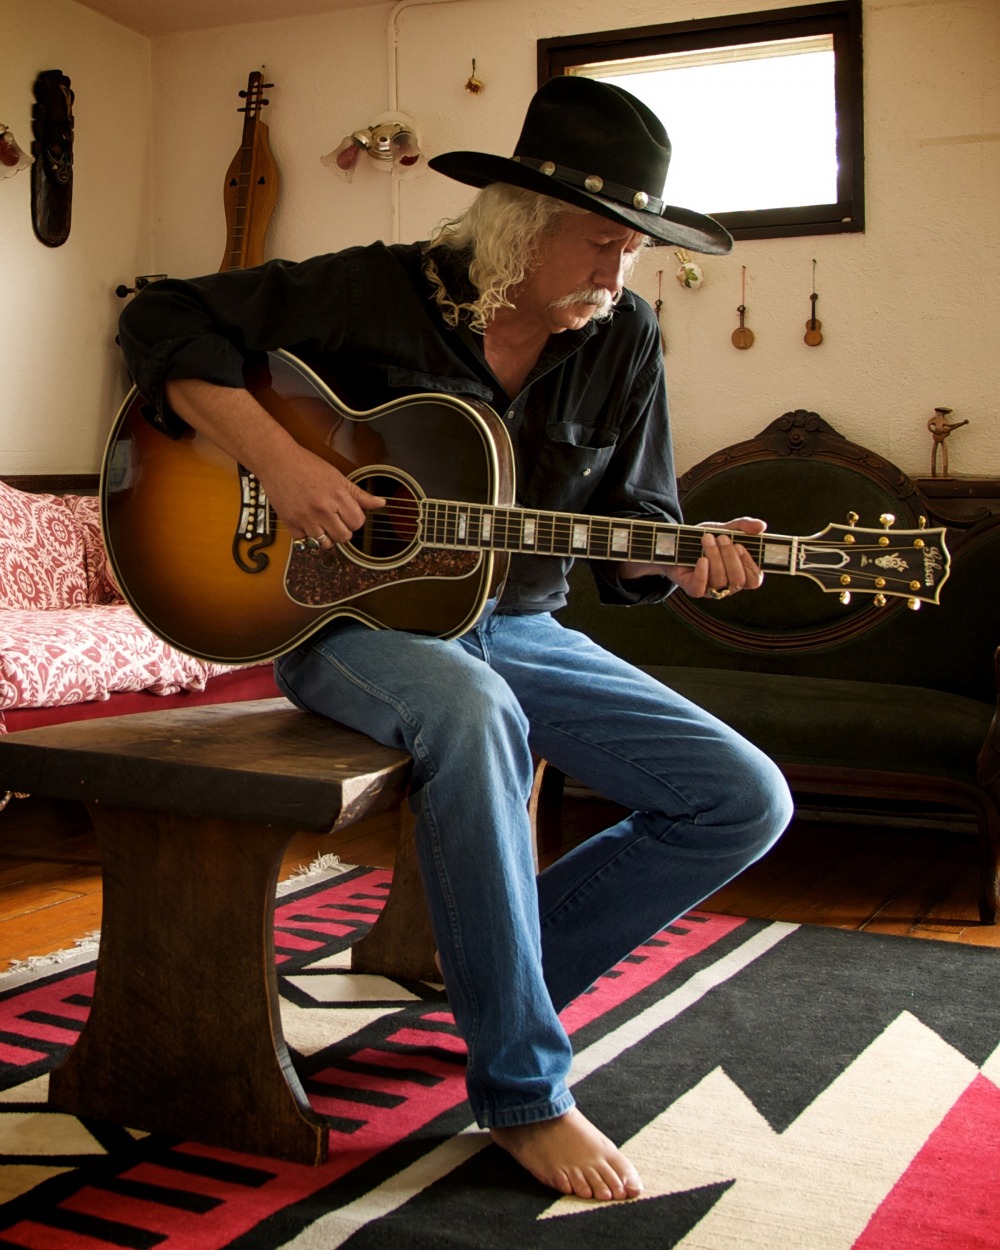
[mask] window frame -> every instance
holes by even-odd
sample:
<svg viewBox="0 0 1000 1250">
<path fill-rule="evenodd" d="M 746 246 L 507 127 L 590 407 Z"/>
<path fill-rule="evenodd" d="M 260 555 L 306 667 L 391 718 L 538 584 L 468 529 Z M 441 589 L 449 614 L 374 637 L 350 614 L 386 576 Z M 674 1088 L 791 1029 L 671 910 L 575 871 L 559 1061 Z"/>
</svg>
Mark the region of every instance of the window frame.
<svg viewBox="0 0 1000 1250">
<path fill-rule="evenodd" d="M 858 232 L 865 229 L 862 27 L 861 0 L 831 0 L 827 2 L 773 10 L 537 40 L 538 85 L 576 65 L 827 34 L 833 37 L 835 61 L 834 85 L 837 126 L 837 201 L 832 204 L 785 207 L 743 212 L 711 213 L 738 240 Z"/>
</svg>

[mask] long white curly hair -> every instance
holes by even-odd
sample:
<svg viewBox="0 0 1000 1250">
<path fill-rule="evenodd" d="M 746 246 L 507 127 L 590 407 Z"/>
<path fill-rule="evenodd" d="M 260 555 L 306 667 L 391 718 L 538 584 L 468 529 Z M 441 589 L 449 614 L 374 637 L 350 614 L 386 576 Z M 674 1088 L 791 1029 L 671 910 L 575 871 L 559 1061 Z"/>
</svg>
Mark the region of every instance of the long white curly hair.
<svg viewBox="0 0 1000 1250">
<path fill-rule="evenodd" d="M 434 289 L 435 298 L 448 325 L 457 325 L 463 314 L 468 314 L 473 329 L 483 333 L 498 309 L 512 306 L 511 295 L 532 271 L 543 239 L 557 232 L 566 215 L 581 215 L 586 211 L 558 200 L 503 183 L 494 183 L 482 189 L 469 207 L 457 217 L 440 223 L 425 247 L 425 272 Z M 469 279 L 478 294 L 471 302 L 457 303 L 448 292 L 435 264 L 435 251 L 445 251 L 458 255 L 468 266 Z"/>
</svg>

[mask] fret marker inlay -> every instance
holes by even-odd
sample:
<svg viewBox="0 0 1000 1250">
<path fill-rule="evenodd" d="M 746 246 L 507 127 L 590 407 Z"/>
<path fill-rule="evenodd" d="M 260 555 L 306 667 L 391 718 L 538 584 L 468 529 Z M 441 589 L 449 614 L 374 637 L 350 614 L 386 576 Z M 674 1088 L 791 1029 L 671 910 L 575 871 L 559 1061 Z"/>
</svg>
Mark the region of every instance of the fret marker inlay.
<svg viewBox="0 0 1000 1250">
<path fill-rule="evenodd" d="M 656 536 L 655 545 L 656 555 L 664 557 L 670 557 L 676 555 L 676 534 L 669 532 L 659 531 Z"/>
</svg>

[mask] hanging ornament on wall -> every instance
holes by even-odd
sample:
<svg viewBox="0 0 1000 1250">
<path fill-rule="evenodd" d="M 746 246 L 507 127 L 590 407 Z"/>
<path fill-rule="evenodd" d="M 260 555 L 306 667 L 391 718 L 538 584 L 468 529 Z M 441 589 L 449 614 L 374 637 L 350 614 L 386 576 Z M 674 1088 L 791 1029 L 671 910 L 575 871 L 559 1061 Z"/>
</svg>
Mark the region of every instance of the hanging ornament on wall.
<svg viewBox="0 0 1000 1250">
<path fill-rule="evenodd" d="M 812 308 L 811 316 L 806 324 L 806 330 L 803 341 L 809 346 L 819 346 L 823 340 L 823 336 L 821 332 L 822 324 L 816 317 L 816 307 L 818 299 L 818 294 L 816 290 L 816 262 L 814 258 L 812 262 L 813 274 L 813 289 L 810 297 Z"/>
<path fill-rule="evenodd" d="M 4 124 L 0 122 L 0 179 L 10 178 L 22 170 L 31 166 L 33 158 L 21 149 L 9 128 Z"/>
<path fill-rule="evenodd" d="M 739 315 L 739 327 L 732 332 L 731 339 L 734 346 L 741 350 L 749 349 L 755 341 L 755 337 L 752 331 L 745 325 L 746 305 L 746 266 L 742 266 L 741 304 L 736 308 Z"/>
<path fill-rule="evenodd" d="M 662 326 L 661 315 L 663 303 L 662 296 L 662 284 L 663 270 L 657 270 L 658 290 L 658 296 L 654 305 L 655 313 L 658 325 L 660 329 L 661 350 L 666 352 L 666 341 Z"/>
<path fill-rule="evenodd" d="M 478 94 L 484 90 L 486 83 L 476 76 L 476 61 L 473 57 L 472 62 L 472 73 L 464 85 L 466 91 L 472 94 Z"/>
<path fill-rule="evenodd" d="M 691 260 L 686 251 L 680 250 L 675 253 L 680 263 L 675 275 L 678 282 L 683 288 L 691 290 L 699 289 L 705 279 L 701 266 Z"/>
<path fill-rule="evenodd" d="M 363 156 L 368 155 L 367 164 L 399 177 L 421 159 L 420 141 L 413 120 L 401 112 L 394 111 L 381 114 L 368 128 L 363 128 L 345 136 L 338 147 L 320 159 L 323 165 L 350 183 Z"/>
</svg>

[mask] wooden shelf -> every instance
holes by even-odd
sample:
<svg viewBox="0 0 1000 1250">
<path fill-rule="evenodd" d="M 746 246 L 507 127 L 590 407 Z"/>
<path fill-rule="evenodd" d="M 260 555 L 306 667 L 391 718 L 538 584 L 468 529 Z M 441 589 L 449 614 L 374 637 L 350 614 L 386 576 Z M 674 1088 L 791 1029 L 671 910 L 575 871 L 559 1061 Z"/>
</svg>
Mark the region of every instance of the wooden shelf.
<svg viewBox="0 0 1000 1250">
<path fill-rule="evenodd" d="M 932 505 L 937 515 L 945 522 L 967 526 L 993 515 L 1000 515 L 1000 477 L 984 477 L 968 475 L 951 475 L 947 477 L 924 477 L 915 479 L 920 492 Z"/>
</svg>

